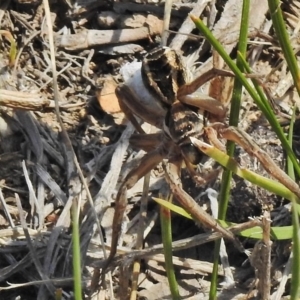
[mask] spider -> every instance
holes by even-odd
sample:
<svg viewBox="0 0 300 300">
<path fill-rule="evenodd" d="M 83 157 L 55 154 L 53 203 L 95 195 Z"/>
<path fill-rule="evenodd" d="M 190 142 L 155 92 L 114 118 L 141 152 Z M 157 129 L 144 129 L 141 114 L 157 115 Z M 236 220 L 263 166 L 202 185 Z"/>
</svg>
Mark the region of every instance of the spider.
<svg viewBox="0 0 300 300">
<path fill-rule="evenodd" d="M 208 96 L 204 97 L 195 92 L 203 83 L 216 75 L 212 72 L 196 79 L 188 84 L 188 76 L 181 57 L 176 51 L 167 47 L 158 47 L 152 51 L 144 58 L 141 69 L 136 72 L 130 80 L 116 88 L 116 93 L 122 110 L 140 134 L 132 139 L 133 143 L 149 152 L 144 156 L 138 166 L 129 172 L 117 193 L 115 212 L 113 223 L 113 234 L 109 261 L 115 256 L 117 247 L 118 237 L 127 203 L 126 196 L 126 190 L 134 186 L 138 180 L 158 165 L 165 158 L 169 158 L 171 174 L 178 174 L 171 180 L 176 182 L 176 187 L 177 198 L 182 198 L 185 203 L 183 205 L 191 214 L 199 222 L 220 232 L 228 238 L 236 242 L 235 236 L 229 231 L 223 228 L 209 215 L 197 205 L 189 195 L 182 190 L 180 180 L 180 171 L 183 160 L 193 178 L 200 184 L 206 182 L 194 170 L 193 166 L 199 163 L 203 155 L 192 145 L 188 138 L 192 136 L 200 139 L 204 133 L 204 112 L 209 112 L 216 120 L 222 120 L 226 114 L 226 108 L 218 101 Z M 135 116 L 137 116 L 144 121 L 161 129 L 157 134 L 145 134 Z M 145 94 L 140 96 L 142 88 Z M 229 75 L 224 70 L 223 75 Z"/>
<path fill-rule="evenodd" d="M 211 70 L 190 82 L 181 57 L 176 51 L 166 47 L 158 47 L 151 52 L 143 59 L 141 68 L 136 71 L 132 77 L 115 90 L 122 110 L 135 127 L 139 134 L 133 141 L 147 152 L 138 165 L 129 172 L 118 191 L 113 222 L 113 231 L 110 254 L 103 269 L 105 270 L 116 254 L 118 239 L 127 202 L 126 191 L 134 186 L 137 181 L 153 169 L 167 157 L 166 172 L 166 178 L 175 197 L 194 219 L 203 225 L 221 233 L 224 237 L 233 241 L 240 251 L 244 251 L 243 247 L 232 232 L 222 227 L 208 214 L 201 208 L 196 203 L 182 188 L 180 173 L 183 160 L 194 181 L 205 184 L 205 179 L 201 178 L 192 166 L 199 163 L 203 155 L 191 140 L 205 140 L 225 152 L 223 144 L 219 141 L 219 137 L 234 141 L 243 147 L 250 155 L 254 155 L 272 175 L 278 179 L 284 172 L 268 159 L 268 155 L 259 149 L 249 136 L 236 128 L 227 126 L 224 122 L 227 110 L 222 103 L 215 99 L 197 92 L 200 86 L 217 75 L 232 76 L 230 72 L 219 70 Z M 159 128 L 160 132 L 146 135 L 135 116 Z M 207 116 L 215 122 L 207 125 Z"/>
</svg>

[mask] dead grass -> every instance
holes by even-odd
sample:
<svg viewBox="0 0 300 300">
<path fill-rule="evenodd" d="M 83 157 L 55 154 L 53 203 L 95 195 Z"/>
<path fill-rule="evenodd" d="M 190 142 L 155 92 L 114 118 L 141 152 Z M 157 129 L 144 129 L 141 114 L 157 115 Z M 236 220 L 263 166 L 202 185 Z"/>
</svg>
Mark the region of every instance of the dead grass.
<svg viewBox="0 0 300 300">
<path fill-rule="evenodd" d="M 90 288 L 92 272 L 103 265 L 103 250 L 95 215 L 101 223 L 101 232 L 105 235 L 106 245 L 110 244 L 114 197 L 120 182 L 143 154 L 132 149 L 129 144 L 129 138 L 135 130 L 125 121 L 114 94 L 115 85 L 123 80 L 119 74 L 120 67 L 136 58 L 140 60 L 144 53 L 158 45 L 155 41 L 161 33 L 163 6 L 151 3 L 142 5 L 128 1 L 109 4 L 99 1 L 86 6 L 69 8 L 67 3 L 52 3 L 51 8 L 55 47 L 56 76 L 52 70 L 51 49 L 43 5 L 37 1 L 7 0 L 0 3 L 1 29 L 10 32 L 16 41 L 18 53 L 14 66 L 9 68 L 10 45 L 3 37 L 0 46 L 0 201 L 0 293 L 3 299 L 49 299 L 63 291 L 62 299 L 67 299 L 73 292 L 71 238 L 71 217 L 70 208 L 74 200 L 79 202 L 81 224 L 82 282 L 86 298 Z M 118 256 L 111 267 L 122 266 L 118 272 L 113 274 L 114 289 L 127 285 L 123 281 L 131 276 L 129 264 L 134 254 L 143 260 L 139 282 L 139 296 L 149 299 L 170 299 L 163 263 L 159 223 L 157 219 L 157 206 L 150 200 L 146 222 L 149 233 L 143 244 L 152 248 L 136 254 L 132 252 L 136 236 L 139 201 L 143 186 L 141 182 L 128 191 L 129 230 L 123 237 L 125 248 L 120 248 L 126 256 Z M 250 27 L 253 35 L 249 44 L 249 60 L 255 73 L 261 74 L 265 84 L 276 101 L 278 114 L 285 117 L 291 113 L 292 101 L 298 103 L 286 65 L 272 36 L 272 29 L 267 21 L 265 1 L 253 2 Z M 270 212 L 276 226 L 290 224 L 289 208 L 283 200 L 236 177 L 232 184 L 228 220 L 239 223 L 247 221 L 248 217 L 259 216 L 265 211 Z M 212 265 L 213 243 L 179 250 L 174 253 L 180 291 L 183 299 L 207 299 Z M 260 146 L 265 149 L 278 165 L 285 168 L 285 158 L 276 136 L 271 132 L 252 101 L 245 94 L 241 114 L 240 127 L 247 131 Z M 228 243 L 229 262 L 234 269 L 235 285 L 229 289 L 220 289 L 219 299 L 254 299 L 257 289 L 254 270 L 244 254 L 240 254 Z M 182 49 L 192 72 L 199 75 L 212 67 L 211 54 L 206 43 L 193 36 L 180 35 L 169 41 L 175 49 Z M 228 1 L 224 7 L 220 0 L 213 30 L 228 52 L 233 53 L 237 43 L 238 25 L 234 11 L 240 10 L 239 1 Z M 209 11 L 199 4 L 179 2 L 174 6 L 170 29 L 190 33 L 187 12 L 192 10 L 207 16 Z M 290 249 L 290 243 L 277 242 L 272 245 L 272 294 L 275 295 Z M 174 215 L 173 225 L 174 241 L 188 238 L 193 242 L 200 229 L 192 222 Z M 297 31 L 300 8 L 294 4 L 284 6 L 288 27 L 297 50 Z M 155 195 L 166 186 L 161 170 L 157 167 L 151 175 L 149 196 Z M 265 175 L 264 170 L 238 148 L 236 155 L 239 163 Z M 205 188 L 195 186 L 183 171 L 184 189 L 196 198 Z M 206 196 L 198 198 L 200 205 L 210 206 Z M 199 48 L 203 64 L 199 67 L 192 65 L 199 57 Z M 246 248 L 254 247 L 254 241 L 243 241 Z M 84 186 L 76 161 L 77 160 L 89 192 Z M 253 36 L 258 27 L 264 40 Z M 217 190 L 220 184 L 217 180 L 209 186 Z M 54 107 L 58 99 L 60 121 Z M 220 266 L 220 283 L 225 280 Z M 99 299 L 104 299 L 104 290 L 99 292 Z M 57 91 L 53 82 L 57 76 Z M 126 290 L 119 298 L 125 299 Z M 92 208 L 89 201 L 90 194 L 93 204 Z"/>
</svg>

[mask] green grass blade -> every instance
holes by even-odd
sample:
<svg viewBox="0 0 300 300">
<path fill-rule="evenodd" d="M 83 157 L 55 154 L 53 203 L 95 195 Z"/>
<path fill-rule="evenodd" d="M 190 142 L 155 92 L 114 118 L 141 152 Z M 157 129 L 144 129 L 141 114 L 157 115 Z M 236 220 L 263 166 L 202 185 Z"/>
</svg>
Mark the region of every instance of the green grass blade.
<svg viewBox="0 0 300 300">
<path fill-rule="evenodd" d="M 180 300 L 179 289 L 178 291 L 178 286 L 175 275 L 173 263 L 172 244 L 172 234 L 171 217 L 171 213 L 169 209 L 165 207 L 161 206 L 160 211 L 160 219 L 161 223 L 162 237 L 164 248 L 165 264 L 170 290 L 172 297 L 172 299 L 179 300 Z"/>
<path fill-rule="evenodd" d="M 300 296 L 300 244 L 299 223 L 299 218 L 296 207 L 294 207 L 299 205 L 295 202 L 293 203 L 292 212 L 293 236 L 293 247 L 292 251 L 293 255 L 292 271 L 291 284 L 291 300 L 298 300 Z"/>
<path fill-rule="evenodd" d="M 295 123 L 296 105 L 293 110 L 293 113 L 290 124 L 288 136 L 288 140 L 291 147 L 292 147 L 293 141 L 294 123 Z M 294 180 L 295 180 L 294 166 L 293 166 L 292 162 L 288 156 L 287 159 L 287 172 L 290 177 Z"/>
<path fill-rule="evenodd" d="M 283 226 L 281 227 L 271 227 L 271 239 L 276 241 L 283 240 L 288 240 L 292 239 L 293 235 L 293 226 Z M 153 197 L 154 201 L 160 205 L 188 219 L 193 219 L 192 217 L 186 210 L 179 206 L 162 199 Z M 259 225 L 239 232 L 237 235 L 242 236 L 248 238 L 260 240 L 262 239 L 262 229 Z M 236 225 L 235 223 L 229 222 L 222 220 L 216 220 L 220 225 L 226 228 Z"/>
<path fill-rule="evenodd" d="M 273 110 L 269 102 L 262 89 L 257 80 L 258 79 L 252 78 L 252 82 L 261 102 L 261 105 L 263 105 L 270 116 L 275 118 L 276 122 L 274 125 L 279 126 L 279 128 L 281 128 L 275 116 L 274 115 Z M 243 65 L 244 70 L 249 74 L 252 73 L 249 65 L 242 54 L 238 52 L 237 55 L 237 56 L 239 60 Z"/>
<path fill-rule="evenodd" d="M 298 93 L 300 96 L 300 73 L 296 57 L 290 42 L 290 37 L 286 29 L 286 25 L 285 24 L 280 6 L 282 3 L 282 1 L 276 0 L 268 0 L 269 9 L 274 29 L 283 53 L 288 65 L 290 71 L 294 80 L 294 83 Z"/>
<path fill-rule="evenodd" d="M 226 169 L 223 173 L 222 178 L 219 197 L 219 210 L 218 215 L 219 219 L 224 220 L 226 217 L 227 209 L 230 197 L 230 186 L 232 175 L 232 170 Z M 242 55 L 246 55 L 248 32 L 250 1 L 248 0 L 244 0 L 242 10 L 240 32 L 239 37 L 238 50 Z M 238 126 L 242 92 L 243 85 L 240 81 L 235 79 L 234 83 L 229 120 L 229 125 L 234 126 Z M 215 242 L 214 254 L 214 258 L 213 271 L 211 280 L 210 293 L 210 300 L 216 299 L 217 295 L 217 280 L 218 276 L 220 244 L 220 240 Z M 227 153 L 229 156 L 233 156 L 235 148 L 235 144 L 229 140 L 227 143 Z M 238 57 L 237 62 L 237 67 L 242 73 L 243 69 L 243 65 L 242 61 Z"/>
<path fill-rule="evenodd" d="M 192 219 L 192 217 L 186 210 L 181 207 L 174 204 L 170 202 L 159 198 L 153 197 L 152 197 L 155 202 L 156 202 L 160 205 L 182 216 L 189 219 Z"/>
<path fill-rule="evenodd" d="M 284 226 L 280 227 L 271 227 L 271 233 L 270 231 L 271 239 L 274 240 L 287 240 L 292 239 L 293 235 L 293 226 Z M 181 215 L 186 218 L 191 219 L 192 219 L 191 215 L 182 208 L 168 201 L 158 198 L 153 197 L 154 201 L 155 201 L 160 205 L 176 213 Z M 248 229 L 246 229 L 236 234 L 238 235 L 247 238 L 255 239 L 260 240 L 262 239 L 262 228 L 258 226 L 257 227 L 253 227 Z M 221 220 L 216 220 L 222 227 L 227 228 L 238 224 Z"/>
<path fill-rule="evenodd" d="M 293 238 L 292 236 L 293 241 L 293 245 L 292 254 L 293 258 L 291 284 L 291 300 L 299 299 L 300 293 L 300 247 L 299 224 L 299 204 L 293 201 L 292 206 L 292 218 Z M 296 107 L 294 107 L 293 112 L 292 118 L 290 124 L 288 140 L 292 148 L 293 140 L 294 125 L 295 119 Z M 288 173 L 291 178 L 295 180 L 294 167 L 290 159 L 287 157 L 287 167 Z"/>
<path fill-rule="evenodd" d="M 9 66 L 12 67 L 14 66 L 16 57 L 17 55 L 17 44 L 13 36 L 10 31 L 4 30 L 0 30 L 0 35 L 3 35 L 10 43 L 9 61 Z"/>
<path fill-rule="evenodd" d="M 76 200 L 73 201 L 72 210 L 72 218 L 73 222 L 72 231 L 72 236 L 73 258 L 73 267 L 74 289 L 74 299 L 77 300 L 81 300 L 82 298 L 82 280 L 81 276 L 82 272 L 81 267 L 81 260 L 80 245 L 79 230 L 79 226 L 78 217 L 79 219 L 78 210 L 78 204 Z"/>
<path fill-rule="evenodd" d="M 280 140 L 283 147 L 292 161 L 298 176 L 300 176 L 300 166 L 298 163 L 297 159 L 286 138 L 282 129 L 279 124 L 273 111 L 268 109 L 267 108 L 257 93 L 252 87 L 243 74 L 236 65 L 231 59 L 222 46 L 215 38 L 209 30 L 200 19 L 192 15 L 191 17 L 196 26 L 221 56 L 233 72 L 243 85 L 255 102 L 258 107 L 263 113 L 269 122 L 272 128 Z"/>
<path fill-rule="evenodd" d="M 220 164 L 226 168 L 232 171 L 237 175 L 246 180 L 275 194 L 283 197 L 291 201 L 294 201 L 300 203 L 300 201 L 297 196 L 282 184 L 278 182 L 268 178 L 262 176 L 252 171 L 246 169 L 242 169 L 235 160 L 228 156 L 227 154 L 212 146 L 194 138 L 190 138 L 193 144 L 202 152 L 215 160 Z"/>
</svg>

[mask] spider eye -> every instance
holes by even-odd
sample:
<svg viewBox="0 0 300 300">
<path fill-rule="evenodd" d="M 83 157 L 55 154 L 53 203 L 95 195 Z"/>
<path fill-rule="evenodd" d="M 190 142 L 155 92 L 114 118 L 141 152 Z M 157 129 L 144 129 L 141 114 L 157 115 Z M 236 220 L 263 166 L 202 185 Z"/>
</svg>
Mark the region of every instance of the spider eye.
<svg viewBox="0 0 300 300">
<path fill-rule="evenodd" d="M 193 129 L 193 126 L 190 124 L 187 125 L 187 130 L 190 131 Z"/>
</svg>

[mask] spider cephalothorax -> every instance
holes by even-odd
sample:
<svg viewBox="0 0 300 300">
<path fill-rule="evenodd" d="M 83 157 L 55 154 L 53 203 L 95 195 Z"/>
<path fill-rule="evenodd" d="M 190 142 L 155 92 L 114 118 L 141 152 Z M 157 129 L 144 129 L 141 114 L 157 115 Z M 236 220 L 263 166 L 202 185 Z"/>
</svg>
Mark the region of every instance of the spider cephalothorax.
<svg viewBox="0 0 300 300">
<path fill-rule="evenodd" d="M 173 142 L 175 142 L 180 148 L 184 157 L 191 163 L 195 165 L 199 163 L 203 155 L 192 145 L 189 138 L 192 137 L 198 138 L 202 136 L 204 132 L 203 119 L 203 115 L 199 113 L 199 110 L 188 105 L 185 105 L 178 101 L 173 103 L 166 116 L 164 131 L 169 135 Z"/>
</svg>

